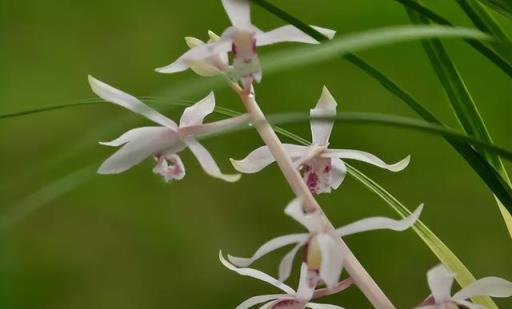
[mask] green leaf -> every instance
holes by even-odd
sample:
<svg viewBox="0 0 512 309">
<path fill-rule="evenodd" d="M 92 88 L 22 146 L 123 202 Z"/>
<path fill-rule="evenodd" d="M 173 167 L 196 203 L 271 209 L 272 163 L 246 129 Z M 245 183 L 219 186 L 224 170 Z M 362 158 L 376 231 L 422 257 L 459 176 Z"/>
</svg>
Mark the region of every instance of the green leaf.
<svg viewBox="0 0 512 309">
<path fill-rule="evenodd" d="M 510 0 L 479 0 L 479 1 L 492 8 L 498 12 L 506 16 L 511 17 L 512 17 L 512 1 Z"/>
</svg>

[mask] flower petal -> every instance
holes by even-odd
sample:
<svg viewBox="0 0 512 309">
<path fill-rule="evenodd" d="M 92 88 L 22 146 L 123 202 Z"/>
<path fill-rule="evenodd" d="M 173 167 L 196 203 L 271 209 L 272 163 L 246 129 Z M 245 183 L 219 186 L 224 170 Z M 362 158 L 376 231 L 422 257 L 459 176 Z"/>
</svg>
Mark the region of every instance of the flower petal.
<svg viewBox="0 0 512 309">
<path fill-rule="evenodd" d="M 275 160 L 268 147 L 266 146 L 262 146 L 253 151 L 242 160 L 238 160 L 230 159 L 233 166 L 236 170 L 242 173 L 256 173 L 260 171 L 275 161 Z M 288 144 L 283 144 L 288 153 L 293 159 L 301 156 L 307 152 L 308 148 L 304 146 Z"/>
<path fill-rule="evenodd" d="M 302 263 L 300 273 L 299 285 L 297 291 L 297 298 L 301 301 L 307 302 L 307 301 L 311 300 L 312 297 L 314 293 L 316 285 L 311 283 L 310 273 L 308 267 L 306 263 Z"/>
<path fill-rule="evenodd" d="M 315 29 L 315 30 L 319 32 L 323 35 L 327 37 L 329 40 L 333 39 L 336 33 L 336 31 L 331 29 L 321 27 L 312 25 L 310 26 Z"/>
<path fill-rule="evenodd" d="M 463 306 L 464 309 L 486 309 L 486 307 L 482 305 L 480 305 L 474 304 L 468 301 L 462 300 L 456 300 L 455 303 L 461 306 Z"/>
<path fill-rule="evenodd" d="M 324 86 L 320 97 L 315 108 L 310 110 L 310 117 L 335 116 L 336 114 L 336 108 L 337 104 L 335 100 L 327 88 Z M 327 145 L 329 140 L 334 123 L 333 121 L 327 121 L 311 120 L 311 126 L 312 140 L 313 144 L 322 146 Z"/>
<path fill-rule="evenodd" d="M 100 142 L 98 143 L 105 146 L 118 147 L 127 143 L 132 140 L 138 139 L 143 137 L 145 136 L 152 135 L 153 132 L 159 131 L 163 127 L 142 127 L 138 128 L 132 129 L 126 132 L 116 139 L 109 142 Z"/>
<path fill-rule="evenodd" d="M 367 152 L 357 150 L 345 149 L 328 149 L 322 156 L 329 157 L 337 157 L 343 159 L 351 159 L 360 161 L 368 163 L 391 171 L 396 172 L 400 171 L 406 168 L 410 162 L 410 156 L 408 156 L 399 162 L 392 164 L 388 164 L 383 161 L 374 155 Z"/>
<path fill-rule="evenodd" d="M 451 289 L 454 279 L 455 275 L 448 270 L 445 266 L 441 264 L 435 267 L 428 271 L 427 276 L 429 286 L 435 301 L 437 304 L 445 302 L 451 299 Z"/>
<path fill-rule="evenodd" d="M 235 309 L 246 309 L 258 304 L 274 300 L 287 295 L 279 294 L 273 294 L 271 295 L 263 295 L 252 297 L 246 300 L 237 306 Z"/>
<path fill-rule="evenodd" d="M 252 264 L 252 263 L 268 253 L 278 249 L 285 246 L 296 243 L 300 243 L 307 239 L 308 235 L 304 233 L 302 234 L 294 234 L 286 235 L 275 238 L 268 241 L 258 248 L 251 258 L 244 258 L 236 257 L 228 255 L 228 260 L 239 267 L 246 267 Z"/>
<path fill-rule="evenodd" d="M 183 113 L 180 120 L 180 128 L 189 126 L 198 125 L 202 124 L 205 117 L 213 112 L 215 107 L 215 97 L 212 91 L 209 95 L 193 105 L 186 108 Z"/>
<path fill-rule="evenodd" d="M 238 268 L 233 265 L 226 260 L 223 256 L 221 250 L 219 253 L 219 258 L 222 264 L 227 268 L 243 276 L 247 276 L 253 278 L 266 282 L 280 289 L 286 293 L 290 295 L 295 295 L 295 291 L 291 287 L 264 273 L 258 270 L 250 268 Z"/>
<path fill-rule="evenodd" d="M 250 9 L 250 5 L 248 0 L 222 0 L 222 3 L 227 14 L 233 26 L 242 29 L 250 28 L 251 24 Z"/>
<path fill-rule="evenodd" d="M 311 302 L 306 304 L 306 308 L 317 309 L 344 309 L 344 308 L 339 306 L 327 304 L 311 303 Z"/>
<path fill-rule="evenodd" d="M 477 296 L 505 297 L 512 297 L 512 282 L 496 277 L 485 277 L 473 282 L 469 285 L 462 289 L 453 296 L 453 299 L 460 300 L 468 299 Z"/>
<path fill-rule="evenodd" d="M 347 168 L 345 164 L 342 160 L 335 158 L 336 159 L 332 159 L 331 163 L 332 165 L 332 169 L 330 179 L 330 186 L 334 189 L 338 189 L 339 187 L 343 182 L 347 173 Z"/>
<path fill-rule="evenodd" d="M 322 226 L 322 216 L 321 212 L 317 211 L 313 213 L 305 214 L 303 207 L 303 201 L 299 198 L 295 198 L 297 199 L 292 200 L 285 209 L 285 214 L 291 217 L 304 226 L 311 232 L 315 232 L 319 230 Z"/>
<path fill-rule="evenodd" d="M 312 44 L 318 44 L 319 42 L 293 25 L 286 25 L 267 32 L 259 33 L 256 37 L 256 42 L 258 46 L 263 46 L 283 42 L 294 42 Z M 324 28 L 312 26 L 316 30 L 320 32 L 331 39 L 333 38 L 336 32 L 332 30 Z"/>
<path fill-rule="evenodd" d="M 131 111 L 141 115 L 156 123 L 171 129 L 176 130 L 177 126 L 175 122 L 146 105 L 136 98 L 103 82 L 100 81 L 89 75 L 88 79 L 93 92 L 106 101 L 119 105 Z"/>
<path fill-rule="evenodd" d="M 325 233 L 321 233 L 316 236 L 321 253 L 321 259 L 322 257 L 319 273 L 320 278 L 324 281 L 328 288 L 334 287 L 338 281 L 341 274 L 343 265 L 342 260 L 342 255 L 341 250 L 334 239 L 331 235 Z"/>
<path fill-rule="evenodd" d="M 406 217 L 401 220 L 397 220 L 389 218 L 381 217 L 375 217 L 363 219 L 336 229 L 337 235 L 341 237 L 367 231 L 388 229 L 389 230 L 399 231 L 403 231 L 413 226 L 418 219 L 423 209 L 423 203 L 412 213 Z"/>
<path fill-rule="evenodd" d="M 290 251 L 283 257 L 279 265 L 279 281 L 283 282 L 287 280 L 289 277 L 291 273 L 293 266 L 293 261 L 299 249 L 304 246 L 306 242 L 309 235 L 310 234 L 304 234 L 306 239 L 304 241 L 300 242 Z"/>
<path fill-rule="evenodd" d="M 154 127 L 150 130 L 146 130 L 145 134 L 139 135 L 135 138 L 131 140 L 105 161 L 104 161 L 98 171 L 99 174 L 116 174 L 127 170 L 137 164 L 141 162 L 146 158 L 151 155 L 164 150 L 172 146 L 176 142 L 177 138 L 176 133 L 164 127 Z"/>
<path fill-rule="evenodd" d="M 211 176 L 217 178 L 221 179 L 228 182 L 235 182 L 239 180 L 241 176 L 240 174 L 223 174 L 220 170 L 218 166 L 208 150 L 196 141 L 192 139 L 187 139 L 186 143 L 188 147 L 197 159 L 204 171 Z"/>
</svg>

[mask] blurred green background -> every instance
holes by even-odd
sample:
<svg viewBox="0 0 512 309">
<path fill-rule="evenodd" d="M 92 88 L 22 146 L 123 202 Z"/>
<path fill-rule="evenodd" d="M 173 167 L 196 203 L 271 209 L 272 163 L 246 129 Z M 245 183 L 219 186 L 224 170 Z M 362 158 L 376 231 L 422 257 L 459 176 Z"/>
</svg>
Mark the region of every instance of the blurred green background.
<svg viewBox="0 0 512 309">
<path fill-rule="evenodd" d="M 188 174 L 182 182 L 167 184 L 152 174 L 150 160 L 118 176 L 93 175 L 94 170 L 114 149 L 97 145 L 147 121 L 109 103 L 31 115 L 0 121 L 0 217 L 19 219 L 0 232 L 0 308 L 78 309 L 93 308 L 232 308 L 249 296 L 277 292 L 270 286 L 235 274 L 223 268 L 217 260 L 218 250 L 242 256 L 251 254 L 262 242 L 280 234 L 301 231 L 301 227 L 281 213 L 292 195 L 275 165 L 232 185 L 206 176 L 189 152 L 182 153 Z M 210 91 L 199 86 L 204 80 L 190 72 L 174 75 L 158 75 L 152 69 L 169 63 L 187 49 L 182 38 L 191 35 L 206 39 L 206 30 L 221 32 L 229 24 L 219 1 L 123 1 L 1 0 L 0 5 L 0 114 L 54 104 L 64 104 L 94 97 L 87 84 L 88 74 L 138 96 L 163 96 L 177 102 L 202 98 Z M 362 164 L 356 164 L 412 209 L 422 202 L 426 203 L 423 220 L 456 253 L 477 277 L 495 274 L 512 280 L 512 244 L 490 191 L 460 157 L 441 138 L 416 132 L 372 126 L 337 124 L 331 146 L 371 151 L 387 161 L 396 161 L 411 153 L 413 162 L 406 171 L 395 174 Z M 323 85 L 327 85 L 344 111 L 378 112 L 416 117 L 405 105 L 348 62 L 336 60 L 266 76 L 256 90 L 264 112 L 306 111 L 315 104 Z M 410 308 L 428 295 L 425 272 L 439 262 L 413 231 L 402 232 L 374 232 L 346 238 L 355 253 L 399 308 Z M 449 41 L 446 45 L 464 77 L 497 144 L 511 149 L 511 80 L 460 41 Z M 338 30 L 338 35 L 385 26 L 409 23 L 402 7 L 393 1 L 282 0 L 273 2 L 310 23 Z M 366 51 L 360 54 L 401 84 L 447 123 L 457 126 L 446 99 L 418 41 Z M 386 204 L 349 176 L 340 190 L 318 198 L 336 226 L 372 215 L 396 216 Z M 262 143 L 254 132 L 244 131 L 204 141 L 224 171 L 230 171 L 229 157 L 240 158 Z M 430 0 L 424 2 L 460 25 L 471 25 L 453 0 Z M 358 289 L 354 288 L 325 300 L 349 308 L 370 308 Z M 243 111 L 237 97 L 226 88 L 216 90 L 217 105 Z M 253 10 L 254 22 L 263 29 L 270 29 L 283 23 L 257 7 Z M 270 255 L 255 266 L 275 275 L 284 250 Z M 287 127 L 309 139 L 308 124 Z M 264 54 L 294 46 L 287 44 L 263 49 Z M 181 108 L 165 110 L 175 120 L 181 115 Z M 504 308 L 512 308 L 512 300 L 497 301 Z M 512 30 L 512 24 L 505 21 L 505 27 Z M 295 278 L 288 283 L 295 288 Z"/>
</svg>

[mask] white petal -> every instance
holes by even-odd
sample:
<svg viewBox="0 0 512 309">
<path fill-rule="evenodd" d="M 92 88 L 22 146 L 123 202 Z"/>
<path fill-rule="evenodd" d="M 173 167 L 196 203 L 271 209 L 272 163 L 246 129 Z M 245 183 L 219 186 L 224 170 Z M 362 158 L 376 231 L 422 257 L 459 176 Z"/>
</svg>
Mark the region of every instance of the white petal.
<svg viewBox="0 0 512 309">
<path fill-rule="evenodd" d="M 303 207 L 303 203 L 301 199 L 297 198 L 292 200 L 285 209 L 285 214 L 291 217 L 304 226 L 311 232 L 315 232 L 319 230 L 322 226 L 322 221 L 321 212 L 317 211 L 313 213 L 305 214 Z"/>
<path fill-rule="evenodd" d="M 468 301 L 462 300 L 455 300 L 454 302 L 458 304 L 459 305 L 464 307 L 464 309 L 486 309 L 486 307 L 482 305 L 480 305 L 474 304 Z"/>
<path fill-rule="evenodd" d="M 307 238 L 310 234 L 305 234 L 304 233 L 305 237 L 304 241 L 300 242 L 289 251 L 282 259 L 279 265 L 279 281 L 283 282 L 287 280 L 289 277 L 291 273 L 293 266 L 293 261 L 299 249 L 305 245 Z"/>
<path fill-rule="evenodd" d="M 101 166 L 98 171 L 99 174 L 115 174 L 123 172 L 141 162 L 150 155 L 163 151 L 172 146 L 176 141 L 176 136 L 174 132 L 164 127 L 153 127 L 150 133 L 149 131 L 142 135 L 137 136 L 137 138 L 131 140 L 104 162 Z"/>
<path fill-rule="evenodd" d="M 324 86 L 322 93 L 319 99 L 315 108 L 310 110 L 310 117 L 335 116 L 336 114 L 336 108 L 337 104 L 335 100 L 327 88 Z M 313 144 L 318 145 L 327 145 L 329 140 L 334 123 L 333 121 L 320 120 L 311 120 L 311 126 L 312 140 Z"/>
<path fill-rule="evenodd" d="M 512 282 L 496 277 L 486 277 L 478 280 L 474 282 L 462 289 L 453 296 L 453 298 L 459 300 L 468 299 L 477 296 L 506 297 L 512 297 Z"/>
<path fill-rule="evenodd" d="M 427 305 L 425 306 L 415 307 L 415 309 L 444 309 L 444 306 L 440 305 Z"/>
<path fill-rule="evenodd" d="M 310 280 L 310 275 L 307 264 L 306 263 L 302 263 L 300 273 L 299 286 L 297 290 L 297 295 L 296 295 L 298 299 L 305 302 L 310 301 L 314 293 L 315 287 L 315 285 L 312 286 Z"/>
<path fill-rule="evenodd" d="M 355 150 L 345 149 L 329 149 L 322 155 L 328 157 L 337 157 L 343 159 L 352 159 L 368 163 L 391 171 L 396 172 L 400 171 L 406 168 L 410 161 L 410 156 L 408 156 L 401 161 L 394 164 L 388 164 L 384 162 L 380 159 L 374 155 L 367 152 Z"/>
<path fill-rule="evenodd" d="M 141 138 L 144 136 L 151 135 L 154 131 L 158 131 L 163 128 L 161 127 L 140 127 L 142 128 L 138 128 L 132 129 L 126 132 L 115 140 L 108 142 L 100 142 L 98 143 L 105 146 L 118 147 L 127 143 L 132 140 Z"/>
<path fill-rule="evenodd" d="M 306 308 L 317 309 L 344 309 L 344 308 L 339 306 L 327 304 L 311 303 L 311 302 L 306 304 Z"/>
<path fill-rule="evenodd" d="M 145 104 L 136 98 L 103 82 L 100 81 L 89 75 L 88 80 L 93 92 L 106 101 L 119 105 L 129 110 L 139 114 L 155 122 L 156 123 L 174 130 L 177 128 L 176 123 Z"/>
<path fill-rule="evenodd" d="M 212 91 L 209 95 L 193 105 L 186 108 L 183 113 L 180 120 L 180 128 L 187 127 L 185 126 L 199 125 L 203 123 L 203 119 L 214 111 L 215 105 L 215 97 Z"/>
<path fill-rule="evenodd" d="M 201 40 L 197 38 L 193 37 L 185 37 L 185 41 L 188 47 L 190 48 L 194 48 L 198 46 L 204 45 L 205 43 Z"/>
<path fill-rule="evenodd" d="M 277 294 L 273 294 L 271 295 L 263 295 L 252 297 L 246 300 L 237 306 L 235 309 L 246 309 L 258 304 L 266 302 L 277 299 L 280 297 L 285 296 L 287 295 Z"/>
<path fill-rule="evenodd" d="M 246 267 L 252 264 L 252 263 L 268 253 L 278 249 L 285 246 L 296 243 L 300 243 L 307 239 L 308 234 L 293 234 L 281 236 L 268 241 L 258 248 L 251 258 L 244 258 L 236 257 L 228 255 L 228 260 L 239 267 Z"/>
<path fill-rule="evenodd" d="M 451 289 L 454 279 L 455 275 L 448 270 L 445 266 L 441 264 L 435 267 L 428 271 L 427 276 L 429 286 L 433 296 L 436 303 L 442 303 L 451 299 Z"/>
<path fill-rule="evenodd" d="M 295 291 L 290 287 L 274 278 L 258 270 L 253 269 L 249 268 L 238 268 L 228 262 L 223 256 L 221 250 L 219 253 L 219 258 L 222 264 L 227 268 L 243 276 L 247 276 L 253 278 L 266 282 L 280 289 L 286 293 L 290 295 L 295 295 Z"/>
<path fill-rule="evenodd" d="M 318 44 L 319 42 L 299 29 L 292 25 L 287 25 L 275 29 L 270 31 L 261 33 L 256 36 L 256 44 L 259 46 L 263 46 L 277 43 L 286 42 L 295 42 L 313 44 Z"/>
<path fill-rule="evenodd" d="M 251 27 L 250 9 L 250 5 L 248 0 L 222 0 L 222 3 L 229 18 L 233 26 L 242 29 Z"/>
<path fill-rule="evenodd" d="M 217 178 L 224 180 L 228 182 L 235 182 L 239 180 L 241 176 L 240 174 L 223 174 L 220 170 L 218 166 L 213 158 L 207 149 L 205 148 L 195 140 L 190 139 L 186 141 L 188 147 L 197 159 L 204 171 L 211 176 Z"/>
<path fill-rule="evenodd" d="M 343 182 L 347 173 L 347 168 L 344 162 L 338 158 L 334 158 L 331 162 L 332 166 L 330 185 L 333 189 L 337 189 Z"/>
<path fill-rule="evenodd" d="M 363 219 L 347 225 L 340 228 L 336 229 L 337 234 L 341 237 L 362 232 L 387 229 L 397 231 L 403 231 L 413 226 L 418 219 L 423 209 L 423 205 L 420 205 L 415 211 L 408 216 L 401 220 L 397 220 L 389 218 L 381 217 L 375 217 Z"/>
<path fill-rule="evenodd" d="M 275 160 L 268 147 L 266 146 L 262 146 L 253 151 L 242 160 L 229 159 L 236 170 L 242 173 L 256 173 L 260 171 L 275 161 Z M 304 146 L 288 144 L 283 144 L 288 153 L 293 159 L 302 156 L 302 154 L 306 153 L 308 148 Z"/>
<path fill-rule="evenodd" d="M 339 279 L 342 269 L 343 264 L 342 261 L 342 254 L 340 248 L 333 237 L 329 234 L 321 233 L 316 236 L 321 253 L 321 264 L 319 272 L 319 276 L 325 283 L 329 288 L 335 286 Z"/>
<path fill-rule="evenodd" d="M 315 26 L 312 25 L 311 27 L 315 29 L 315 30 L 319 32 L 326 37 L 331 40 L 332 39 L 333 39 L 336 33 L 336 31 L 331 29 Z"/>
</svg>

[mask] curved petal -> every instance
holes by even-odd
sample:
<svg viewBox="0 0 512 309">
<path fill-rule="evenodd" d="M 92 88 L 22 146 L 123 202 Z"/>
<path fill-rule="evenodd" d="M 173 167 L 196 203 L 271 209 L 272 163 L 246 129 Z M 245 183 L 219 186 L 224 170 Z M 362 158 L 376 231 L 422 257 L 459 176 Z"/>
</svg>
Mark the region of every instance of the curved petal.
<svg viewBox="0 0 512 309">
<path fill-rule="evenodd" d="M 328 288 L 334 287 L 338 281 L 342 271 L 343 264 L 342 259 L 342 255 L 341 250 L 332 236 L 328 234 L 322 233 L 316 236 L 321 253 L 321 264 L 320 268 L 319 273 L 320 278 L 324 281 Z"/>
<path fill-rule="evenodd" d="M 292 200 L 285 209 L 285 214 L 291 217 L 304 226 L 311 232 L 315 232 L 319 230 L 322 226 L 322 212 L 318 211 L 308 214 L 304 212 L 302 199 L 298 198 Z"/>
<path fill-rule="evenodd" d="M 239 267 L 246 267 L 252 264 L 252 263 L 268 253 L 288 245 L 302 242 L 307 238 L 309 234 L 294 234 L 286 235 L 275 238 L 268 241 L 258 248 L 254 254 L 249 258 L 242 258 L 228 255 L 228 260 Z"/>
<path fill-rule="evenodd" d="M 163 127 L 142 127 L 138 128 L 132 129 L 126 132 L 116 139 L 109 142 L 100 142 L 98 143 L 105 146 L 118 147 L 127 143 L 132 140 L 138 139 L 147 136 L 152 135 L 155 131 L 159 131 Z"/>
<path fill-rule="evenodd" d="M 408 216 L 401 220 L 397 220 L 389 218 L 381 217 L 375 217 L 363 219 L 347 225 L 337 229 L 336 230 L 337 235 L 341 237 L 367 231 L 388 229 L 389 230 L 399 231 L 403 231 L 413 226 L 418 219 L 423 209 L 423 203 L 412 213 Z"/>
<path fill-rule="evenodd" d="M 222 3 L 227 14 L 233 26 L 242 29 L 251 27 L 250 5 L 248 0 L 222 0 Z"/>
<path fill-rule="evenodd" d="M 100 81 L 89 75 L 88 80 L 93 92 L 106 101 L 119 105 L 131 111 L 139 114 L 158 124 L 159 124 L 173 130 L 177 129 L 176 123 L 145 104 L 136 98 L 103 82 Z"/>
<path fill-rule="evenodd" d="M 262 146 L 253 151 L 242 160 L 238 160 L 230 159 L 233 166 L 239 172 L 248 174 L 252 173 L 256 173 L 260 171 L 275 161 L 275 160 L 268 147 L 266 146 Z M 304 146 L 288 144 L 283 144 L 288 153 L 293 159 L 302 156 L 302 154 L 306 153 L 308 148 Z"/>
<path fill-rule="evenodd" d="M 278 274 L 279 281 L 283 282 L 287 280 L 289 277 L 291 273 L 293 266 L 293 261 L 299 249 L 304 246 L 306 242 L 309 235 L 310 234 L 304 234 L 306 239 L 305 240 L 305 241 L 300 242 L 290 251 L 283 257 L 279 265 L 279 276 Z"/>
<path fill-rule="evenodd" d="M 296 295 L 299 300 L 305 302 L 310 301 L 313 296 L 315 289 L 316 285 L 312 285 L 311 282 L 310 277 L 310 273 L 308 267 L 306 263 L 302 263 L 300 273 L 299 285 L 297 291 L 297 295 Z"/>
<path fill-rule="evenodd" d="M 103 162 L 98 171 L 99 174 L 116 174 L 127 170 L 142 161 L 149 156 L 158 152 L 163 151 L 167 148 L 171 147 L 177 138 L 175 133 L 164 127 L 154 127 L 149 131 L 142 135 L 140 135 L 135 139 L 131 140 L 105 161 Z"/>
<path fill-rule="evenodd" d="M 218 166 L 213 158 L 206 148 L 205 148 L 195 140 L 190 139 L 186 141 L 188 147 L 197 159 L 204 171 L 209 175 L 213 177 L 221 179 L 228 182 L 235 182 L 239 180 L 241 176 L 240 174 L 223 174 L 220 170 Z"/>
<path fill-rule="evenodd" d="M 512 282 L 496 277 L 486 277 L 478 280 L 474 282 L 462 289 L 453 296 L 453 299 L 460 300 L 468 299 L 477 296 L 505 297 L 512 297 Z"/>
<path fill-rule="evenodd" d="M 214 111 L 215 105 L 215 97 L 212 91 L 209 95 L 193 105 L 186 108 L 183 113 L 180 120 L 180 128 L 195 125 L 199 125 L 203 123 L 203 119 Z"/>
<path fill-rule="evenodd" d="M 315 108 L 310 110 L 310 117 L 335 116 L 336 114 L 336 110 L 337 104 L 334 98 L 326 87 L 324 86 L 320 97 Z M 334 123 L 333 121 L 315 120 L 311 120 L 311 126 L 312 140 L 313 144 L 318 145 L 327 145 L 331 134 Z"/>
<path fill-rule="evenodd" d="M 410 162 L 410 156 L 408 156 L 402 160 L 394 164 L 388 164 L 383 161 L 374 155 L 367 152 L 357 150 L 343 149 L 328 149 L 322 156 L 329 157 L 337 157 L 343 159 L 351 159 L 360 161 L 368 163 L 391 171 L 396 172 L 400 171 L 406 168 Z"/>
<path fill-rule="evenodd" d="M 294 42 L 312 44 L 318 44 L 319 42 L 293 25 L 286 25 L 267 32 L 259 33 L 256 37 L 256 42 L 258 46 L 263 46 L 283 42 Z M 336 31 L 319 27 L 311 26 L 316 30 L 331 39 L 335 36 Z"/>
<path fill-rule="evenodd" d="M 243 276 L 247 276 L 253 278 L 266 282 L 280 289 L 289 295 L 295 295 L 295 291 L 291 287 L 264 273 L 258 270 L 250 268 L 238 268 L 233 265 L 226 260 L 223 256 L 221 250 L 219 253 L 219 258 L 222 264 L 227 268 Z"/>
<path fill-rule="evenodd" d="M 342 184 L 346 176 L 347 172 L 347 168 L 344 162 L 337 158 L 335 158 L 331 160 L 332 168 L 330 179 L 330 186 L 334 189 L 338 189 L 341 184 Z"/>
<path fill-rule="evenodd" d="M 271 295 L 263 295 L 252 297 L 246 300 L 237 306 L 235 309 L 246 309 L 258 304 L 274 300 L 287 295 L 279 294 L 273 294 Z"/>
<path fill-rule="evenodd" d="M 433 296 L 436 303 L 442 303 L 447 301 L 451 299 L 451 290 L 455 275 L 448 270 L 445 266 L 441 264 L 435 267 L 428 271 L 427 276 L 429 286 Z"/>
<path fill-rule="evenodd" d="M 323 35 L 327 37 L 329 40 L 333 39 L 336 33 L 336 31 L 331 29 L 321 27 L 312 25 L 310 26 L 315 29 L 315 30 L 319 32 Z"/>
<path fill-rule="evenodd" d="M 306 308 L 317 309 L 344 309 L 344 308 L 339 306 L 327 304 L 311 303 L 311 302 L 306 304 Z"/>
</svg>

